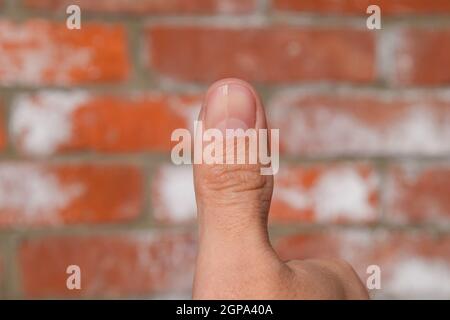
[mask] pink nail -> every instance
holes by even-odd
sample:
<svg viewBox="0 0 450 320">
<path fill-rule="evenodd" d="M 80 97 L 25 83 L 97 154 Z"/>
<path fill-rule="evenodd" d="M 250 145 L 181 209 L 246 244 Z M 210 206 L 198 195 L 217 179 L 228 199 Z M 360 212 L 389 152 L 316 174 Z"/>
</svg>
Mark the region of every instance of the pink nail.
<svg viewBox="0 0 450 320">
<path fill-rule="evenodd" d="M 219 129 L 223 132 L 227 129 L 246 129 L 255 127 L 256 117 L 256 108 L 255 99 L 253 93 L 245 86 L 234 83 L 230 84 L 225 84 L 218 87 L 209 95 L 206 105 L 205 120 L 205 124 L 206 128 L 215 128 Z"/>
</svg>

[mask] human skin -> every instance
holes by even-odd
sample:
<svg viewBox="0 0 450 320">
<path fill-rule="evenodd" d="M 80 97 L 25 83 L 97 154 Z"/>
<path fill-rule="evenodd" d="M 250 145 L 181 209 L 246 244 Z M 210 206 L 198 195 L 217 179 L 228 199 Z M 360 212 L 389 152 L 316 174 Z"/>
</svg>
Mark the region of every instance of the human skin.
<svg viewBox="0 0 450 320">
<path fill-rule="evenodd" d="M 273 189 L 273 176 L 260 174 L 261 164 L 194 164 L 194 180 L 198 212 L 199 234 L 199 246 L 193 290 L 193 299 L 368 299 L 368 292 L 350 265 L 344 261 L 323 259 L 281 261 L 270 244 L 267 226 L 268 216 Z M 238 79 L 224 79 L 213 84 L 206 94 L 199 118 L 206 128 L 232 129 L 241 128 L 267 129 L 265 112 L 260 99 L 250 84 Z"/>
</svg>

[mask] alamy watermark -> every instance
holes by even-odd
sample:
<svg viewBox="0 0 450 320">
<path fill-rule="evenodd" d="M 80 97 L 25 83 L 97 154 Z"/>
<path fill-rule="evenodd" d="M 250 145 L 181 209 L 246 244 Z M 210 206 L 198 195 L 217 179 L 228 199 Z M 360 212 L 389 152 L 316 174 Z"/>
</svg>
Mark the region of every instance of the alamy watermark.
<svg viewBox="0 0 450 320">
<path fill-rule="evenodd" d="M 72 30 L 76 29 L 77 30 L 81 29 L 81 10 L 79 6 L 77 5 L 69 5 L 66 10 L 66 12 L 69 16 L 67 17 L 66 24 L 67 29 Z"/>
<path fill-rule="evenodd" d="M 69 275 L 66 280 L 66 285 L 67 289 L 72 290 L 81 290 L 81 268 L 77 265 L 69 265 L 66 270 L 66 273 Z"/>
<path fill-rule="evenodd" d="M 279 169 L 279 130 L 277 129 L 225 129 L 225 137 L 223 131 L 215 128 L 210 128 L 205 130 L 202 121 L 194 121 L 194 140 L 189 129 L 181 128 L 174 130 L 171 136 L 171 142 L 178 142 L 173 148 L 171 154 L 172 162 L 177 165 L 188 164 L 261 164 L 260 175 L 273 175 L 277 173 Z"/>
<path fill-rule="evenodd" d="M 367 14 L 372 14 L 367 18 L 366 23 L 366 25 L 369 30 L 373 30 L 375 29 L 380 30 L 381 28 L 381 8 L 377 5 L 369 5 L 366 11 Z"/>
</svg>

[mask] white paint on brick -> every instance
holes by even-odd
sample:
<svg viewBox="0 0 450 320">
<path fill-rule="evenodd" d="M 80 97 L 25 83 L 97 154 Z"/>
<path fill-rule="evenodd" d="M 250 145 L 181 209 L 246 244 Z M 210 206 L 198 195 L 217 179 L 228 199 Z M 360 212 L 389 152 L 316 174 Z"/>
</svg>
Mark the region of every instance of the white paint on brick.
<svg viewBox="0 0 450 320">
<path fill-rule="evenodd" d="M 389 275 L 384 276 L 382 269 L 382 277 L 387 280 L 382 281 L 382 288 L 379 294 L 386 298 L 392 297 L 406 299 L 449 299 L 450 295 L 450 265 L 446 260 L 415 257 L 410 257 L 402 260 L 395 264 Z"/>
<path fill-rule="evenodd" d="M 0 211 L 18 214 L 26 222 L 30 220 L 32 221 L 49 218 L 57 224 L 60 211 L 67 207 L 73 200 L 83 194 L 85 188 L 80 184 L 61 184 L 57 175 L 49 171 L 33 165 L 8 165 L 0 165 Z"/>
<path fill-rule="evenodd" d="M 409 32 L 405 30 L 397 30 L 395 37 L 393 34 L 391 37 L 393 43 L 391 51 L 392 51 L 392 61 L 395 61 L 395 65 L 392 65 L 392 76 L 390 80 L 394 82 L 403 81 L 409 81 L 414 75 L 414 59 L 411 53 L 415 52 L 415 46 L 414 39 L 408 34 Z"/>
<path fill-rule="evenodd" d="M 320 221 L 328 221 L 340 218 L 344 218 L 353 221 L 358 221 L 367 219 L 367 217 L 371 217 L 375 214 L 373 207 L 370 203 L 370 196 L 376 185 L 375 179 L 372 175 L 369 179 L 364 179 L 358 172 L 350 168 L 339 168 L 324 173 L 314 187 L 312 191 L 314 195 L 315 209 L 317 213 L 317 219 Z"/>
<path fill-rule="evenodd" d="M 379 45 L 377 47 L 377 69 L 380 76 L 381 77 L 388 81 L 395 81 L 396 74 L 397 70 L 396 65 L 396 60 L 395 56 L 397 51 L 397 47 L 402 40 L 401 31 L 397 28 L 391 26 L 389 27 L 384 27 L 383 25 L 383 29 L 377 32 L 378 36 L 378 41 Z"/>
<path fill-rule="evenodd" d="M 270 109 L 274 128 L 280 128 L 284 144 L 289 153 L 317 152 L 321 154 L 375 154 L 380 153 L 403 154 L 407 153 L 430 154 L 435 155 L 450 152 L 450 114 L 444 116 L 433 113 L 426 104 L 415 104 L 403 114 L 381 128 L 375 128 L 352 115 L 336 110 L 329 106 L 318 105 L 313 108 L 300 108 L 287 99 L 282 99 Z"/>
<path fill-rule="evenodd" d="M 443 118 L 439 119 L 437 115 L 431 113 L 425 105 L 416 105 L 410 109 L 410 112 L 404 116 L 402 120 L 395 126 L 389 128 L 386 137 L 387 148 L 393 152 L 397 149 L 401 153 L 418 151 L 435 154 L 441 152 L 446 152 L 450 151 L 450 143 L 447 142 L 450 140 L 450 113 Z"/>
<path fill-rule="evenodd" d="M 21 95 L 13 102 L 13 110 L 11 120 L 11 131 L 15 140 L 19 142 L 22 149 L 29 154 L 40 156 L 52 154 L 62 145 L 67 142 L 72 138 L 72 121 L 71 116 L 73 112 L 88 100 L 88 94 L 81 92 L 74 92 L 68 93 L 52 91 L 44 91 L 34 95 Z"/>
<path fill-rule="evenodd" d="M 345 167 L 331 169 L 322 174 L 314 185 L 310 189 L 305 189 L 300 185 L 276 186 L 274 192 L 274 198 L 284 202 L 293 209 L 304 210 L 311 208 L 316 213 L 316 217 L 319 222 L 324 222 L 333 221 L 342 218 L 346 220 L 357 221 L 364 221 L 373 217 L 376 213 L 374 208 L 370 203 L 370 197 L 376 188 L 377 182 L 374 176 L 370 175 L 367 179 L 363 177 L 354 169 Z"/>
<path fill-rule="evenodd" d="M 385 239 L 387 235 L 385 232 L 377 231 L 375 232 L 364 229 L 357 230 L 347 230 L 339 234 L 337 238 L 339 243 L 339 257 L 350 263 L 355 267 L 359 266 L 362 262 L 365 268 L 368 261 L 366 257 L 373 253 L 372 249 L 377 247 L 378 244 Z M 364 272 L 362 279 L 366 277 L 365 269 Z M 376 261 L 371 261 L 371 263 L 376 264 Z"/>
<path fill-rule="evenodd" d="M 138 256 L 137 267 L 141 270 L 146 270 L 151 274 L 151 278 L 155 279 L 159 279 L 160 282 L 165 281 L 169 281 L 163 285 L 171 289 L 171 294 L 182 294 L 191 290 L 194 270 L 194 264 L 196 253 L 196 248 L 194 244 L 183 237 L 183 235 L 169 234 L 164 235 L 152 234 L 140 234 L 136 239 L 136 243 Z M 169 250 L 160 250 L 156 251 L 150 249 L 153 247 L 161 247 L 165 237 L 171 237 L 173 241 L 171 241 Z M 161 278 L 165 273 L 167 277 Z"/>
<path fill-rule="evenodd" d="M 401 167 L 394 167 L 394 168 L 389 176 L 386 180 L 386 204 L 389 209 L 390 213 L 388 217 L 389 221 L 400 225 L 410 223 L 410 215 L 405 210 L 404 202 L 411 196 L 407 186 L 414 186 L 418 183 L 420 183 L 420 178 L 427 174 L 427 167 L 418 165 L 415 163 L 408 162 L 402 163 Z M 450 219 L 448 218 L 448 214 L 439 202 L 429 198 L 426 204 L 426 211 L 422 213 L 426 221 L 440 228 L 447 228 L 450 224 Z M 432 169 L 450 170 L 446 164 L 433 163 Z M 424 206 L 424 198 L 421 198 L 421 206 Z"/>
<path fill-rule="evenodd" d="M 193 181 L 192 166 L 175 166 L 167 165 L 162 167 L 159 172 L 158 189 L 160 198 L 158 201 L 159 205 L 155 205 L 155 215 L 161 219 L 167 218 L 175 222 L 183 222 L 188 221 L 194 218 L 196 214 L 196 205 Z"/>
<path fill-rule="evenodd" d="M 72 76 L 71 72 L 75 69 L 85 68 L 92 65 L 92 49 L 88 47 L 82 48 L 59 43 L 56 39 L 52 39 L 49 35 L 52 34 L 52 25 L 43 23 L 39 25 L 40 30 L 38 34 L 33 28 L 34 25 L 21 25 L 5 22 L 0 24 L 0 53 L 1 61 L 0 66 L 1 82 L 6 85 L 11 85 L 17 83 L 31 85 L 38 85 L 44 82 L 49 76 L 48 70 L 51 70 L 51 77 L 54 82 L 63 85 L 70 84 Z"/>
<path fill-rule="evenodd" d="M 292 208 L 299 210 L 303 210 L 307 208 L 311 205 L 311 200 L 308 196 L 307 192 L 300 186 L 296 186 L 288 187 L 277 186 L 275 188 L 274 195 L 277 199 L 282 201 Z"/>
</svg>

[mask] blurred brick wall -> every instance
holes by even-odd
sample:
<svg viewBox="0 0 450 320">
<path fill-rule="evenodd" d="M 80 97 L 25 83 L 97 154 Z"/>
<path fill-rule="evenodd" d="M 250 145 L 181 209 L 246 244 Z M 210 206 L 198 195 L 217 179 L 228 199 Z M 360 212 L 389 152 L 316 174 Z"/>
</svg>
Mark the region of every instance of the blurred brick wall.
<svg viewBox="0 0 450 320">
<path fill-rule="evenodd" d="M 189 127 L 198 112 L 202 92 L 216 78 L 239 76 L 255 84 L 262 94 L 272 127 L 281 129 L 282 164 L 276 182 L 270 222 L 272 240 L 283 259 L 317 256 L 338 256 L 351 261 L 365 282 L 367 265 L 378 264 L 382 271 L 382 289 L 371 292 L 374 297 L 395 298 L 450 298 L 450 0 L 163 0 L 2 0 L 0 13 L 0 298 L 97 297 L 188 297 L 195 254 L 195 205 L 190 168 L 170 165 L 170 133 L 177 127 Z M 82 31 L 65 29 L 65 8 L 72 3 L 82 7 Z M 375 3 L 382 7 L 382 31 L 366 30 L 366 7 Z M 82 270 L 82 291 L 66 290 L 66 266 L 77 263 Z"/>
</svg>

